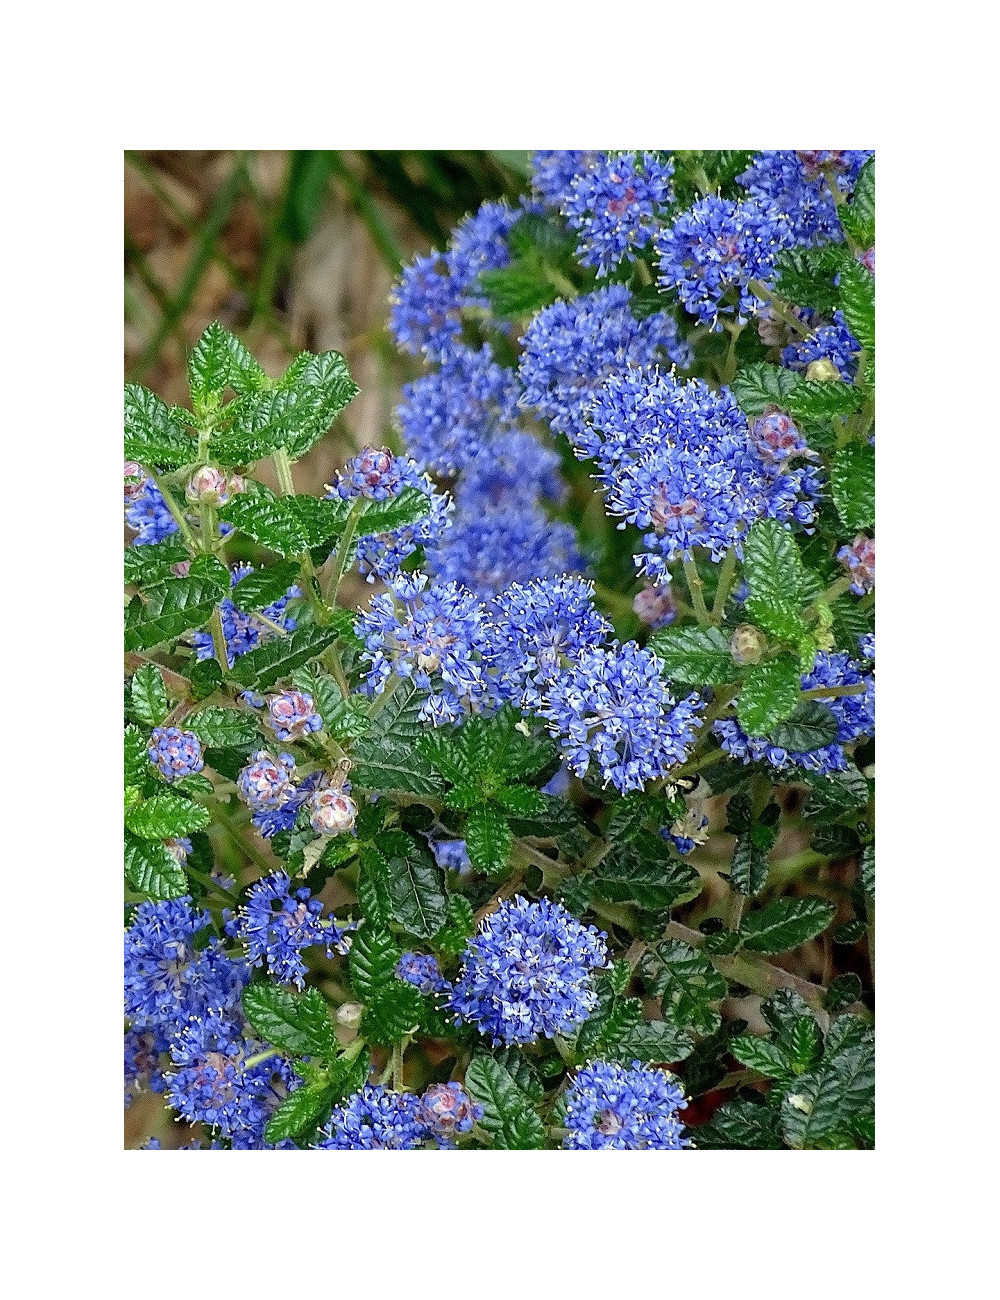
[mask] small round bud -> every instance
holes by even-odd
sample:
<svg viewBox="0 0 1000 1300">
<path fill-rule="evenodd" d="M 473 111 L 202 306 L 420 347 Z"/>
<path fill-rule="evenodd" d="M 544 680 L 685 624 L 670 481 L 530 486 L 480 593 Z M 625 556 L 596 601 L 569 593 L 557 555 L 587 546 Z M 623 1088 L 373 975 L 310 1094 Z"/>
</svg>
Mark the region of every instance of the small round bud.
<svg viewBox="0 0 1000 1300">
<path fill-rule="evenodd" d="M 225 505 L 229 498 L 228 487 L 225 475 L 221 471 L 210 465 L 204 465 L 193 473 L 186 487 L 185 495 L 188 502 L 192 504 Z"/>
<path fill-rule="evenodd" d="M 470 1131 L 476 1119 L 482 1117 L 482 1108 L 474 1103 L 460 1084 L 450 1082 L 429 1085 L 420 1100 L 419 1119 L 437 1137 L 448 1138 L 457 1133 L 464 1133 Z"/>
<path fill-rule="evenodd" d="M 245 492 L 247 487 L 246 480 L 242 475 L 234 473 L 230 473 L 227 478 L 227 489 L 230 496 L 237 495 Z"/>
<path fill-rule="evenodd" d="M 191 560 L 184 560 L 171 565 L 171 573 L 179 577 L 186 577 L 189 573 L 191 564 Z"/>
<path fill-rule="evenodd" d="M 357 807 L 354 801 L 340 789 L 335 787 L 328 787 L 317 791 L 311 796 L 310 805 L 312 810 L 310 820 L 312 826 L 319 834 L 337 835 L 354 831 L 357 814 Z"/>
<path fill-rule="evenodd" d="M 676 607 L 669 584 L 646 588 L 637 593 L 633 601 L 633 610 L 642 622 L 654 630 L 671 623 L 676 615 Z"/>
<path fill-rule="evenodd" d="M 751 624 L 742 624 L 735 629 L 730 642 L 730 652 L 734 661 L 740 665 L 755 664 L 759 662 L 766 645 L 766 639 L 764 635 L 758 628 Z"/>
<path fill-rule="evenodd" d="M 237 780 L 238 791 L 246 804 L 255 811 L 273 811 L 282 807 L 295 793 L 295 787 L 289 778 L 294 768 L 294 759 L 289 755 L 281 755 L 278 760 L 265 751 L 259 751 L 254 754 L 250 763 L 240 771 Z"/>
<path fill-rule="evenodd" d="M 363 1007 L 361 1003 L 355 1002 L 346 1002 L 339 1007 L 336 1013 L 336 1022 L 345 1028 L 356 1029 L 360 1024 L 363 1013 Z"/>
<path fill-rule="evenodd" d="M 426 673 L 430 673 L 435 671 L 440 668 L 441 661 L 439 653 L 435 650 L 420 650 L 417 654 L 416 659 L 416 663 L 419 670 Z"/>
<path fill-rule="evenodd" d="M 786 413 L 775 407 L 769 407 L 755 422 L 752 429 L 752 436 L 762 458 L 775 463 L 782 463 L 793 456 L 809 451 L 796 425 Z"/>
<path fill-rule="evenodd" d="M 156 727 L 151 732 L 148 753 L 149 760 L 157 766 L 164 780 L 171 783 L 201 771 L 204 765 L 201 741 L 195 734 L 175 727 Z"/>
<path fill-rule="evenodd" d="M 841 380 L 841 372 L 833 362 L 827 358 L 820 358 L 809 363 L 805 376 L 807 380 L 822 382 L 832 382 Z"/>
<path fill-rule="evenodd" d="M 874 262 L 875 250 L 874 245 L 862 254 L 859 259 L 862 263 L 874 278 Z"/>
<path fill-rule="evenodd" d="M 315 711 L 313 698 L 309 694 L 289 689 L 272 698 L 269 707 L 268 725 L 272 728 L 279 740 L 285 741 L 298 739 L 307 734 L 320 730 L 322 726 L 322 717 Z"/>
<path fill-rule="evenodd" d="M 145 472 L 138 463 L 125 460 L 124 465 L 124 499 L 128 502 L 135 501 L 141 494 L 146 484 L 147 478 Z"/>
</svg>

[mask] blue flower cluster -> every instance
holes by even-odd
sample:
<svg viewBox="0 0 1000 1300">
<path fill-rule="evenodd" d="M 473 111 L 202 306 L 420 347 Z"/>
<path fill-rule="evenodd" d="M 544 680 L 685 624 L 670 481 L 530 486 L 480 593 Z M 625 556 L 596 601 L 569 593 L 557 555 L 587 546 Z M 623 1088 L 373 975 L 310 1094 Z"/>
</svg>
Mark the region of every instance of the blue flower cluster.
<svg viewBox="0 0 1000 1300">
<path fill-rule="evenodd" d="M 545 418 L 554 432 L 567 434 L 572 441 L 584 435 L 586 411 L 595 393 L 608 377 L 622 372 L 627 367 L 642 367 L 666 358 L 685 369 L 693 361 L 689 344 L 679 338 L 675 320 L 660 311 L 640 321 L 631 312 L 632 295 L 625 285 L 612 284 L 568 302 L 560 300 L 535 314 L 523 337 L 519 373 L 524 387 L 521 404 Z"/>
<path fill-rule="evenodd" d="M 596 164 L 600 156 L 599 151 L 567 150 L 536 151 L 531 158 L 532 170 L 531 181 L 532 189 L 552 208 L 561 209 L 571 190 L 574 180 L 584 175 L 590 167 Z"/>
<path fill-rule="evenodd" d="M 274 634 L 272 629 L 252 613 L 241 611 L 228 596 L 219 605 L 229 667 L 233 665 L 235 659 L 252 650 Z M 295 631 L 296 620 L 285 612 L 289 601 L 302 595 L 298 587 L 293 586 L 280 598 L 260 611 L 264 618 L 288 632 Z M 189 638 L 199 660 L 214 657 L 214 645 L 210 632 L 198 631 L 190 634 Z M 254 571 L 252 565 L 238 565 L 231 572 L 231 586 L 235 587 L 238 582 Z"/>
<path fill-rule="evenodd" d="M 231 1009 L 237 1006 L 248 974 L 245 964 L 229 958 L 220 939 L 210 934 L 211 918 L 208 912 L 193 909 L 189 896 L 174 900 L 140 903 L 124 936 L 124 1012 L 128 1025 L 124 1040 L 125 1099 L 127 1105 L 142 1086 L 161 1093 L 164 1088 L 164 1053 L 191 1018 L 204 1014 L 211 1008 Z"/>
<path fill-rule="evenodd" d="M 286 690 L 271 698 L 269 702 L 267 721 L 279 741 L 293 741 L 320 730 L 323 724 L 321 716 L 316 712 L 312 695 L 295 690 Z"/>
<path fill-rule="evenodd" d="M 684 382 L 655 370 L 627 370 L 608 379 L 591 404 L 588 429 L 576 439 L 578 456 L 597 456 L 608 512 L 649 531 L 643 538 L 648 553 L 635 557 L 640 569 L 657 584 L 670 580 L 665 565 L 701 546 L 718 562 L 731 547 L 740 555 L 742 540 L 754 520 L 765 516 L 810 525 L 821 481 L 809 466 L 792 467 L 786 459 L 778 460 L 768 446 L 766 456 L 728 389 L 714 391 L 699 379 Z"/>
<path fill-rule="evenodd" d="M 124 939 L 125 1015 L 134 1029 L 157 1031 L 169 1037 L 175 1034 L 191 1016 L 205 1012 L 211 1007 L 228 1008 L 237 1004 L 246 978 L 246 966 L 227 957 L 220 939 L 203 935 L 212 925 L 210 913 L 194 909 L 189 896 L 173 900 L 139 904 Z"/>
<path fill-rule="evenodd" d="M 451 985 L 442 975 L 435 958 L 431 955 L 405 951 L 397 964 L 395 972 L 398 978 L 417 987 L 419 991 L 427 996 L 450 989 Z"/>
<path fill-rule="evenodd" d="M 302 990 L 307 969 L 301 957 L 302 949 L 321 945 L 330 958 L 335 952 L 345 954 L 350 948 L 349 932 L 356 926 L 338 927 L 331 917 L 323 915 L 323 903 L 304 887 L 293 892 L 288 874 L 279 872 L 255 882 L 237 916 L 227 921 L 226 932 L 244 945 L 248 962 L 255 967 L 267 966 L 268 973 L 281 984 L 293 984 Z"/>
<path fill-rule="evenodd" d="M 787 345 L 782 352 L 782 364 L 793 371 L 807 372 L 813 362 L 826 361 L 833 365 L 843 380 L 852 382 L 856 373 L 858 356 L 861 350 L 861 345 L 850 332 L 840 311 L 834 313 L 833 324 L 820 326 L 804 340 Z"/>
<path fill-rule="evenodd" d="M 564 575 L 556 578 L 537 581 L 524 586 L 513 584 L 495 598 L 486 611 L 490 633 L 489 657 L 494 671 L 494 690 L 496 697 L 513 702 L 523 708 L 535 708 L 541 704 L 541 691 L 564 671 L 564 666 L 582 651 L 597 647 L 613 635 L 613 628 L 593 607 L 593 585 L 580 578 Z"/>
<path fill-rule="evenodd" d="M 677 1113 L 688 1105 L 676 1078 L 664 1070 L 645 1068 L 636 1060 L 628 1067 L 622 1064 L 598 1061 L 579 1069 L 565 1095 L 565 1126 L 569 1131 L 562 1144 L 566 1150 L 680 1150 L 691 1146 L 690 1141 L 682 1136 L 683 1127 Z"/>
<path fill-rule="evenodd" d="M 875 541 L 864 534 L 858 534 L 850 545 L 842 547 L 837 553 L 837 558 L 846 568 L 852 580 L 850 590 L 857 595 L 864 595 L 873 590 L 875 583 L 874 571 L 875 565 Z"/>
<path fill-rule="evenodd" d="M 387 450 L 367 447 L 344 466 L 327 496 L 348 500 L 364 497 L 374 501 L 383 501 L 397 497 L 408 487 L 416 488 L 430 500 L 430 511 L 414 523 L 380 533 L 364 535 L 358 543 L 357 554 L 359 571 L 371 583 L 378 579 L 386 580 L 397 575 L 403 564 L 417 549 L 438 540 L 449 524 L 449 517 L 455 506 L 447 494 L 437 492 L 430 477 L 419 469 L 415 461 L 407 457 L 394 455 Z"/>
<path fill-rule="evenodd" d="M 539 713 L 559 742 L 568 766 L 578 777 L 586 773 L 592 761 L 599 767 L 605 784 L 610 783 L 622 793 L 643 788 L 647 781 L 668 775 L 671 769 L 685 760 L 698 735 L 699 717 L 705 706 L 696 693 L 677 701 L 660 675 L 661 665 L 653 653 L 630 642 L 608 648 L 585 649 L 543 692 Z"/>
<path fill-rule="evenodd" d="M 750 167 L 736 179 L 754 198 L 772 202 L 788 220 L 795 243 L 807 246 L 842 240 L 843 234 L 830 188 L 832 183 L 845 197 L 852 191 L 861 167 L 872 151 L 852 150 L 766 150 L 757 155 Z"/>
<path fill-rule="evenodd" d="M 449 1004 L 461 1022 L 470 1023 L 497 1043 L 523 1043 L 568 1034 L 589 1015 L 598 1002 L 591 974 L 607 964 L 606 936 L 592 926 L 584 926 L 560 904 L 544 897 L 537 903 L 516 895 L 487 916 L 477 937 L 471 940 L 464 954 L 461 972 Z"/>
<path fill-rule="evenodd" d="M 634 261 L 636 253 L 648 244 L 673 198 L 672 178 L 674 170 L 672 162 L 663 156 L 643 151 L 639 153 L 601 153 L 587 169 L 573 178 L 561 209 L 570 226 L 579 232 L 578 255 L 582 265 L 597 267 L 597 276 L 604 276 L 615 270 L 624 257 Z"/>
<path fill-rule="evenodd" d="M 427 586 L 426 576 L 412 573 L 390 581 L 389 590 L 375 597 L 356 623 L 357 633 L 366 644 L 361 658 L 371 665 L 365 680 L 365 690 L 373 694 L 383 690 L 392 673 L 410 678 L 419 689 L 430 692 L 421 709 L 420 719 L 438 724 L 462 719 L 463 709 L 482 699 L 487 687 L 482 655 L 487 643 L 477 599 L 454 583 Z"/>
<path fill-rule="evenodd" d="M 421 1097 L 411 1093 L 391 1091 L 380 1085 L 366 1085 L 333 1111 L 322 1140 L 313 1149 L 348 1150 L 413 1150 L 434 1137 L 439 1147 L 449 1146 L 452 1136 L 470 1131 L 474 1122 L 482 1116 L 482 1107 L 474 1104 L 459 1083 L 432 1084 Z"/>
<path fill-rule="evenodd" d="M 205 1123 L 230 1141 L 233 1149 L 263 1149 L 265 1125 L 277 1107 L 300 1082 L 288 1062 L 258 1041 L 246 1038 L 236 1019 L 221 1010 L 213 1010 L 191 1018 L 170 1045 L 172 1068 L 167 1072 L 169 1104 L 187 1121 Z"/>
<path fill-rule="evenodd" d="M 818 652 L 813 669 L 801 678 L 801 689 L 813 691 L 828 687 L 860 685 L 865 688 L 858 694 L 817 698 L 830 710 L 839 725 L 836 741 L 810 752 L 789 751 L 773 744 L 765 738 L 749 737 L 734 719 L 721 719 L 713 725 L 724 751 L 747 764 L 753 761 L 765 761 L 776 771 L 794 767 L 823 774 L 847 770 L 848 764 L 844 746 L 874 734 L 874 677 L 860 671 L 845 652 Z"/>
<path fill-rule="evenodd" d="M 132 541 L 132 545 L 143 545 L 154 544 L 165 540 L 178 531 L 178 526 L 156 484 L 150 479 L 145 479 L 131 496 L 128 489 L 134 485 L 126 484 L 125 503 L 125 523 L 138 534 Z M 136 466 L 138 473 L 143 472 Z"/>
<path fill-rule="evenodd" d="M 708 195 L 678 217 L 671 226 L 660 231 L 656 239 L 662 286 L 676 289 L 684 308 L 701 322 L 720 330 L 719 316 L 732 316 L 741 324 L 761 311 L 767 301 L 751 289 L 751 281 L 772 282 L 777 252 L 793 243 L 789 222 L 777 206 L 765 200 L 732 201 Z"/>
<path fill-rule="evenodd" d="M 538 210 L 536 205 L 523 200 L 517 208 L 502 201 L 485 203 L 456 228 L 448 251 L 443 255 L 435 252 L 416 258 L 412 265 L 404 269 L 400 282 L 392 294 L 389 327 L 399 347 L 414 354 L 424 353 L 428 358 L 438 360 L 461 334 L 463 310 L 488 308 L 488 302 L 476 291 L 476 278 L 484 271 L 503 269 L 511 263 L 507 241 L 511 228 L 525 213 Z"/>
<path fill-rule="evenodd" d="M 319 787 L 324 773 L 318 771 L 311 773 L 298 783 L 294 780 L 295 760 L 291 754 L 281 753 L 276 758 L 267 751 L 262 750 L 254 753 L 250 762 L 238 773 L 237 788 L 239 795 L 252 811 L 252 822 L 263 838 L 269 838 L 278 832 L 292 829 L 303 806 Z"/>
</svg>

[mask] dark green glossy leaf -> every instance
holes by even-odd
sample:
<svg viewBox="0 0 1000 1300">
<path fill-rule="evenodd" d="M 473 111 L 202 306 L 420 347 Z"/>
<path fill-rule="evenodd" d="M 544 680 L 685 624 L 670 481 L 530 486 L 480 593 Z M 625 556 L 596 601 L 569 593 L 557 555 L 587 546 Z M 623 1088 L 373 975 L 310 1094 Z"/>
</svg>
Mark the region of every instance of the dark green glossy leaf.
<svg viewBox="0 0 1000 1300">
<path fill-rule="evenodd" d="M 765 954 L 783 953 L 799 946 L 822 932 L 834 918 L 835 906 L 827 900 L 812 895 L 799 898 L 783 897 L 772 900 L 759 910 L 744 917 L 741 927 L 745 947 L 752 951 Z"/>
</svg>

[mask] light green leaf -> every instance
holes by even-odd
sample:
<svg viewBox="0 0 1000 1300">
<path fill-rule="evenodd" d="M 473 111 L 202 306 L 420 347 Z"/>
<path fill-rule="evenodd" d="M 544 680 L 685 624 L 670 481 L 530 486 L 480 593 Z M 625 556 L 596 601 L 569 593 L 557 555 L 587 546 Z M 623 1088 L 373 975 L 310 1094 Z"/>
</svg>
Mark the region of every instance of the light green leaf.
<svg viewBox="0 0 1000 1300">
<path fill-rule="evenodd" d="M 151 391 L 139 385 L 131 384 L 125 386 L 124 456 L 148 468 L 176 468 L 192 463 L 197 457 L 197 444 L 171 410 Z"/>
<path fill-rule="evenodd" d="M 737 702 L 737 717 L 741 727 L 750 736 L 766 736 L 782 721 L 791 717 L 798 705 L 800 697 L 800 674 L 798 661 L 788 654 L 755 666 L 749 670 Z"/>
<path fill-rule="evenodd" d="M 465 827 L 465 839 L 470 860 L 476 869 L 491 874 L 499 874 L 507 865 L 514 838 L 506 818 L 501 810 L 492 804 L 482 804 L 470 813 Z"/>
<path fill-rule="evenodd" d="M 332 1062 L 337 1055 L 338 1045 L 325 1001 L 318 989 L 310 988 L 299 994 L 265 981 L 248 984 L 243 994 L 243 1009 L 254 1030 L 267 1043 L 292 1056 L 306 1056 Z"/>
<path fill-rule="evenodd" d="M 135 671 L 130 690 L 132 711 L 140 721 L 150 726 L 158 726 L 171 710 L 162 675 L 157 666 L 151 663 L 144 663 Z"/>
<path fill-rule="evenodd" d="M 135 835 L 144 839 L 159 840 L 188 836 L 206 827 L 212 821 L 209 812 L 206 808 L 172 792 L 162 792 L 155 795 L 134 807 L 125 816 L 125 827 Z"/>
<path fill-rule="evenodd" d="M 875 522 L 875 448 L 869 444 L 854 442 L 840 449 L 835 455 L 830 476 L 830 489 L 839 515 L 848 534 L 873 529 Z"/>
<path fill-rule="evenodd" d="M 527 1095 L 518 1086 L 508 1069 L 492 1057 L 482 1054 L 474 1057 L 467 1070 L 465 1084 L 470 1096 L 483 1107 L 483 1116 L 479 1122 L 484 1131 L 491 1135 L 494 1149 L 507 1150 L 529 1150 L 541 1147 L 545 1137 L 545 1130 Z"/>
<path fill-rule="evenodd" d="M 735 669 L 730 653 L 728 638 L 719 628 L 713 627 L 682 626 L 665 628 L 653 634 L 649 642 L 649 647 L 661 662 L 666 676 L 690 684 L 723 684 L 733 680 Z"/>
</svg>

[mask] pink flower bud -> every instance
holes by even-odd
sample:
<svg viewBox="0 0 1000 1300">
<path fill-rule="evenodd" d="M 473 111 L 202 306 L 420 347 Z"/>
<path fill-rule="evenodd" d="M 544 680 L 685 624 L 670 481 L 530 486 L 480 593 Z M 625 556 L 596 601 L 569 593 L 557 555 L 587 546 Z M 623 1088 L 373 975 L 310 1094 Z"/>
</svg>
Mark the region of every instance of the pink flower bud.
<svg viewBox="0 0 1000 1300">
<path fill-rule="evenodd" d="M 353 831 L 357 815 L 357 807 L 354 801 L 339 788 L 331 786 L 315 792 L 311 798 L 311 825 L 319 834 L 337 835 Z"/>
<path fill-rule="evenodd" d="M 142 492 L 147 480 L 145 472 L 141 466 L 135 462 L 125 460 L 124 465 L 124 497 L 126 501 L 135 501 Z"/>
<path fill-rule="evenodd" d="M 185 493 L 187 501 L 192 504 L 225 505 L 229 498 L 228 486 L 225 475 L 213 466 L 205 465 L 194 472 L 189 481 Z"/>
</svg>

